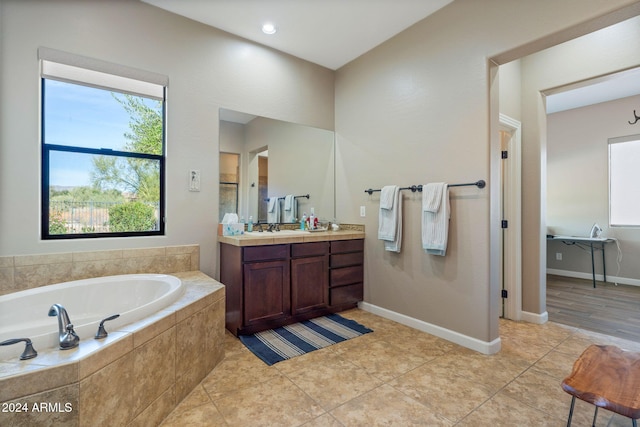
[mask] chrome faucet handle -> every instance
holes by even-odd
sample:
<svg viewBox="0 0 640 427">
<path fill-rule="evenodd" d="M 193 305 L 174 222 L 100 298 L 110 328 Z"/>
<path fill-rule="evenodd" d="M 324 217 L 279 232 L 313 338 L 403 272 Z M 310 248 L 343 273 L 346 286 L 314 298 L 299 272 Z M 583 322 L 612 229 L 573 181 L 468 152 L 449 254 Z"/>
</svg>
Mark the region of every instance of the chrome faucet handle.
<svg viewBox="0 0 640 427">
<path fill-rule="evenodd" d="M 74 324 L 68 323 L 65 328 L 67 332 L 60 338 L 59 343 L 59 348 L 62 350 L 68 350 L 77 347 L 79 344 L 80 338 L 74 330 Z"/>
<path fill-rule="evenodd" d="M 0 346 L 12 345 L 24 341 L 25 343 L 25 348 L 23 352 L 20 357 L 20 360 L 26 360 L 31 359 L 36 357 L 38 353 L 33 347 L 32 342 L 29 338 L 18 338 L 14 339 L 11 339 L 0 342 Z"/>
<path fill-rule="evenodd" d="M 108 334 L 103 324 L 107 321 L 113 320 L 119 317 L 121 315 L 119 314 L 115 314 L 104 319 L 100 322 L 98 330 L 95 336 L 95 339 L 102 339 L 107 338 Z"/>
</svg>

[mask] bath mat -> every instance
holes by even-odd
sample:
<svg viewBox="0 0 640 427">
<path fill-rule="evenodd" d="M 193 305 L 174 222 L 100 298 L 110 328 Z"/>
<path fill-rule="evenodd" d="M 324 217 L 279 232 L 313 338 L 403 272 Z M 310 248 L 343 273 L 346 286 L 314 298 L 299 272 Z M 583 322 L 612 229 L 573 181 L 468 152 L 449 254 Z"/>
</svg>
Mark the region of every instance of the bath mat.
<svg viewBox="0 0 640 427">
<path fill-rule="evenodd" d="M 336 314 L 331 314 L 286 326 L 268 330 L 249 335 L 239 335 L 241 342 L 258 357 L 269 365 L 314 351 L 373 331 L 359 323 Z"/>
</svg>

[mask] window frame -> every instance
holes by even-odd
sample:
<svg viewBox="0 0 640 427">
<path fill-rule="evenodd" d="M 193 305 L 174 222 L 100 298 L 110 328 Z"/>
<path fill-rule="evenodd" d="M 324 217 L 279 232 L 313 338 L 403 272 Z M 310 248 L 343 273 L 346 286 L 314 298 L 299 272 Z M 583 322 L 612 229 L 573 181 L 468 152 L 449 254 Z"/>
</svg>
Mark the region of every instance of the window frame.
<svg viewBox="0 0 640 427">
<path fill-rule="evenodd" d="M 613 186 L 613 179 L 612 148 L 614 145 L 634 142 L 640 145 L 640 134 L 635 134 L 621 137 L 609 138 L 608 141 L 608 176 L 609 180 L 608 185 L 608 196 L 609 227 L 616 228 L 640 228 L 640 216 L 638 219 L 637 224 L 629 224 L 613 223 L 612 213 L 614 205 L 612 200 L 613 194 L 612 188 Z"/>
<path fill-rule="evenodd" d="M 89 238 L 157 236 L 165 236 L 166 188 L 166 98 L 167 84 L 162 85 L 162 99 L 151 97 L 160 101 L 162 110 L 162 147 L 161 154 L 149 154 L 137 152 L 132 152 L 101 148 L 93 148 L 67 145 L 47 144 L 45 140 L 45 134 L 44 130 L 46 126 L 45 111 L 45 100 L 46 94 L 45 86 L 46 80 L 59 80 L 71 84 L 88 86 L 123 94 L 132 92 L 113 86 L 109 87 L 65 79 L 60 79 L 40 73 L 40 94 L 41 112 L 40 117 L 41 173 L 41 240 L 61 240 Z M 52 152 L 66 152 L 82 154 L 103 155 L 121 158 L 136 158 L 159 162 L 159 172 L 158 229 L 149 231 L 104 232 L 84 233 L 49 234 L 50 223 L 50 161 Z M 132 93 L 136 96 L 149 97 L 144 94 Z M 119 75 L 115 72 L 114 77 Z"/>
</svg>

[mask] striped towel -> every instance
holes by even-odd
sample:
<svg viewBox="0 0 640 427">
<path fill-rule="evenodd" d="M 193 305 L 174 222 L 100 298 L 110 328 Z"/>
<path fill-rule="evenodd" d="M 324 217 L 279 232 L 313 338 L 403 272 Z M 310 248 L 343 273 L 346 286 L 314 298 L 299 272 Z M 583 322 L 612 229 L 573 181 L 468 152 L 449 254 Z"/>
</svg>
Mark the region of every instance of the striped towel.
<svg viewBox="0 0 640 427">
<path fill-rule="evenodd" d="M 448 230 L 450 214 L 450 209 L 448 193 L 448 185 L 445 183 L 430 183 L 423 186 L 422 209 L 422 245 L 426 252 L 430 254 L 444 256 L 446 252 L 448 236 Z"/>
</svg>

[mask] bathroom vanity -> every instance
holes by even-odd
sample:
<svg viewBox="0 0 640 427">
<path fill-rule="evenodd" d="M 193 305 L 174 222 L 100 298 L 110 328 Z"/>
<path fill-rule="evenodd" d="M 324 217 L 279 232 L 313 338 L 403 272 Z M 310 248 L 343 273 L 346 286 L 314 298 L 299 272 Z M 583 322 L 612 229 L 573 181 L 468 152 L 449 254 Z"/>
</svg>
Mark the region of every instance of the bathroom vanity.
<svg viewBox="0 0 640 427">
<path fill-rule="evenodd" d="M 226 286 L 226 328 L 235 335 L 248 334 L 355 307 L 363 298 L 364 232 L 347 230 L 309 233 L 295 230 L 284 230 L 280 232 L 246 233 L 239 236 L 220 236 L 220 281 Z"/>
</svg>

